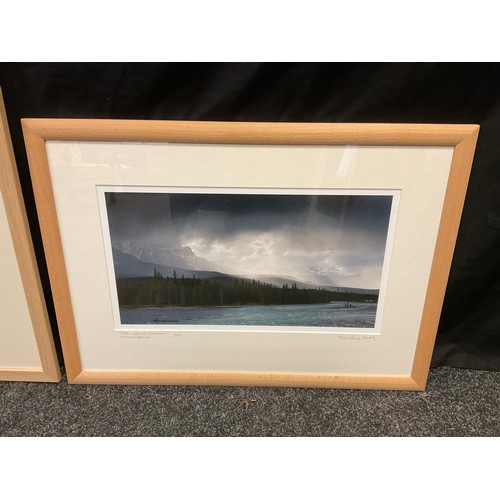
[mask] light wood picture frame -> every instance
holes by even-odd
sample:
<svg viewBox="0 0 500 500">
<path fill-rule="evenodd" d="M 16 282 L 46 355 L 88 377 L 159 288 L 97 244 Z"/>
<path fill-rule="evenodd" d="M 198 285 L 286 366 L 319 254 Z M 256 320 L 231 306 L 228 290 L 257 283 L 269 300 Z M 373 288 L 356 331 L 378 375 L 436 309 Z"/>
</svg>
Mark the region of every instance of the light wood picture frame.
<svg viewBox="0 0 500 500">
<path fill-rule="evenodd" d="M 478 125 L 376 124 L 329 124 L 27 119 L 22 123 L 69 383 L 247 385 L 424 390 L 479 130 Z M 159 211 L 159 203 L 171 219 L 161 218 L 163 235 L 174 232 L 182 250 L 203 263 L 187 243 L 189 228 L 191 244 L 224 263 L 250 262 L 249 273 L 259 268 L 269 281 L 236 274 L 236 286 L 289 290 L 318 288 L 331 298 L 329 307 L 335 307 L 342 293 L 371 288 L 348 277 L 375 274 L 377 301 L 374 309 L 362 295 L 341 296 L 347 310 L 326 312 L 327 323 L 293 323 L 289 308 L 279 323 L 214 322 L 171 319 L 179 311 L 182 316 L 189 304 L 177 292 L 200 283 L 204 264 L 175 266 L 191 273 L 179 285 L 173 266 L 161 266 L 157 257 L 141 258 L 142 254 L 125 253 L 113 241 L 120 231 L 144 234 L 153 228 L 150 215 Z M 159 316 L 149 320 L 124 320 L 130 304 L 123 298 L 124 277 L 118 271 L 117 253 L 135 266 L 147 263 L 151 274 L 143 278 L 144 286 L 174 287 L 177 302 L 154 302 L 146 298 L 137 308 L 142 316 L 148 305 Z M 305 269 L 308 248 L 322 266 L 330 258 L 328 270 L 308 268 L 317 280 L 297 288 L 298 274 L 292 276 L 293 283 L 269 282 L 286 255 L 294 254 L 296 268 Z M 278 234 L 301 249 L 269 250 L 257 259 L 249 253 L 248 235 L 258 231 L 267 238 L 265 245 L 276 247 Z M 368 326 L 329 322 L 333 317 L 345 317 L 375 309 Z M 343 249 L 321 247 L 324 236 L 345 244 Z M 374 203 L 375 209 L 351 209 L 363 197 Z M 385 215 L 373 220 L 383 200 L 391 199 Z M 384 238 L 381 256 L 367 237 Z M 219 289 L 221 303 L 216 315 L 225 314 L 227 303 Z M 325 273 L 343 280 L 340 289 L 334 280 L 325 285 Z M 316 222 L 296 224 L 305 213 Z M 297 212 L 297 200 L 306 204 L 302 214 Z M 238 208 L 220 208 L 221 199 Z M 353 296 L 359 310 L 348 310 Z M 342 208 L 320 210 L 317 204 Z M 255 303 L 240 303 L 256 312 Z M 274 262 L 274 267 L 259 266 L 264 261 Z M 113 212 L 115 202 L 126 211 Z M 139 286 L 138 275 L 133 275 L 133 287 Z M 155 199 L 153 210 L 142 212 Z M 239 247 L 236 256 L 227 249 Z M 176 215 L 169 213 L 176 202 Z M 206 242 L 218 240 L 215 247 Z"/>
<path fill-rule="evenodd" d="M 0 381 L 58 382 L 61 378 L 59 366 L 33 246 L 12 146 L 3 98 L 0 90 L 0 239 L 0 273 L 2 290 L 0 294 L 2 298 L 0 306 Z"/>
</svg>

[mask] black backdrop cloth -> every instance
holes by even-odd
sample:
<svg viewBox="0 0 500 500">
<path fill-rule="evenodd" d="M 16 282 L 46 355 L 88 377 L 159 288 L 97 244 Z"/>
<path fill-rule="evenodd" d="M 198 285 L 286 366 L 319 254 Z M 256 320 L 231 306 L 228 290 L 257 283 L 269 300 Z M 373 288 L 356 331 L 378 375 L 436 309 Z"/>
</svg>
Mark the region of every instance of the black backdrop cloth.
<svg viewBox="0 0 500 500">
<path fill-rule="evenodd" d="M 432 362 L 433 366 L 445 365 L 473 369 L 500 370 L 500 65 L 492 63 L 226 63 L 1 63 L 0 68 L 0 85 L 3 91 L 17 162 L 53 328 L 56 326 L 20 122 L 23 117 L 250 121 L 307 122 L 454 123 L 475 123 L 481 126 L 478 143 Z"/>
</svg>

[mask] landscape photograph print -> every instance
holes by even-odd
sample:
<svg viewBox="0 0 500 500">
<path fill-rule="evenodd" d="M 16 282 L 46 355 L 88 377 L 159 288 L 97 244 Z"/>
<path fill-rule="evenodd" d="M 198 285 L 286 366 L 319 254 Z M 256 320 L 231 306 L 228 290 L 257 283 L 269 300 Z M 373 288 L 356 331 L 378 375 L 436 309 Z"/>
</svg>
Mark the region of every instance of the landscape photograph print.
<svg viewBox="0 0 500 500">
<path fill-rule="evenodd" d="M 208 192 L 173 190 L 163 192 L 106 188 L 101 193 L 101 209 L 104 213 L 103 224 L 108 237 L 111 286 L 120 325 L 213 325 L 287 327 L 318 327 L 365 330 L 374 328 L 380 309 L 380 297 L 394 197 L 392 192 L 325 192 L 309 194 L 298 190 L 291 192 Z"/>
</svg>

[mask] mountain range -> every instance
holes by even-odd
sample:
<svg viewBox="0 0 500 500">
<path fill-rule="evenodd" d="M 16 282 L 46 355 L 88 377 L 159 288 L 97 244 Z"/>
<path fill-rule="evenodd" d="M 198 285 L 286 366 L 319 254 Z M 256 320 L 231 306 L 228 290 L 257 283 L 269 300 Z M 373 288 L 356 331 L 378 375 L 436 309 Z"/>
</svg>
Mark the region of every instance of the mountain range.
<svg viewBox="0 0 500 500">
<path fill-rule="evenodd" d="M 176 248 L 165 248 L 164 246 L 152 244 L 146 245 L 135 242 L 117 242 L 112 245 L 114 249 L 134 257 L 143 262 L 171 267 L 175 267 L 192 270 L 212 270 L 219 271 L 213 263 L 194 254 L 191 248 L 187 246 Z"/>
<path fill-rule="evenodd" d="M 165 277 L 173 277 L 175 270 L 176 276 L 195 277 L 201 279 L 210 279 L 220 281 L 239 279 L 250 281 L 254 279 L 280 287 L 286 284 L 290 286 L 295 284 L 300 288 L 318 288 L 318 284 L 296 279 L 290 276 L 281 276 L 263 275 L 247 276 L 236 273 L 222 272 L 221 268 L 207 260 L 197 256 L 190 247 L 186 246 L 179 248 L 166 248 L 159 245 L 143 245 L 132 242 L 114 242 L 112 248 L 114 267 L 116 278 L 137 277 L 153 277 L 155 269 Z M 321 285 L 325 289 L 377 295 L 379 290 L 358 288 Z"/>
</svg>

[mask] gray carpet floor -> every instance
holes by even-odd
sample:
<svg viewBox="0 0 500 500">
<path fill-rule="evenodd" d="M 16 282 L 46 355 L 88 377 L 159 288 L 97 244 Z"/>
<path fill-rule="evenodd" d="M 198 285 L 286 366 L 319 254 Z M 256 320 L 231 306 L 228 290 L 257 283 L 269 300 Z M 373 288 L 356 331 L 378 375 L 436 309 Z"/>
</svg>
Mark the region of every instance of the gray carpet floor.
<svg viewBox="0 0 500 500">
<path fill-rule="evenodd" d="M 0 436 L 306 436 L 484 436 L 493 437 L 500 436 L 500 372 L 477 371 L 441 367 L 431 370 L 426 392 L 412 392 L 239 387 L 137 386 L 114 386 L 68 385 L 65 379 L 59 384 L 0 382 Z"/>
</svg>

